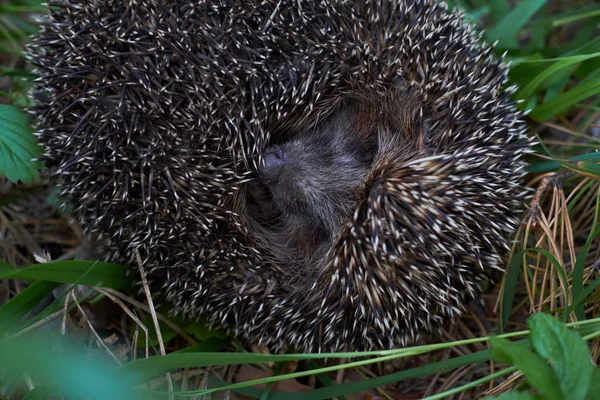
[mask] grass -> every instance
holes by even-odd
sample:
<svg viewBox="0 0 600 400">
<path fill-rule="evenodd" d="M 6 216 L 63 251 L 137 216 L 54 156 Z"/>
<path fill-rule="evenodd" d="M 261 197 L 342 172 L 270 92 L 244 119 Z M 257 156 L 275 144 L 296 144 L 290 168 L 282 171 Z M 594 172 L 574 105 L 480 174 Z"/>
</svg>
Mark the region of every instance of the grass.
<svg viewBox="0 0 600 400">
<path fill-rule="evenodd" d="M 487 29 L 484 38 L 496 44 L 495 52 L 511 62 L 510 83 L 520 86 L 514 97 L 528 113 L 531 133 L 539 138 L 536 153 L 528 158 L 528 185 L 533 192 L 507 258 L 507 270 L 500 282 L 482 296 L 483 306 L 475 305 L 453 325 L 427 339 L 430 344 L 383 352 L 322 354 L 261 354 L 260 347 L 248 352 L 233 340 L 198 323 L 168 318 L 163 307 L 155 307 L 128 292 L 130 277 L 122 266 L 71 260 L 84 235 L 68 214 L 58 210 L 52 184 L 39 165 L 25 163 L 38 150 L 27 127 L 26 117 L 17 109 L 32 104 L 27 92 L 32 75 L 21 58 L 22 47 L 37 28 L 33 20 L 41 9 L 39 2 L 27 0 L 0 5 L 0 103 L 17 107 L 0 106 L 0 155 L 10 154 L 27 165 L 0 163 L 7 177 L 0 182 L 0 345 L 0 398 L 40 399 L 54 394 L 80 396 L 93 393 L 98 398 L 172 398 L 176 397 L 213 398 L 228 392 L 263 399 L 291 399 L 365 398 L 366 393 L 377 398 L 480 398 L 538 386 L 527 365 L 535 356 L 550 363 L 560 385 L 584 373 L 568 360 L 568 354 L 582 348 L 575 339 L 554 325 L 532 333 L 527 329 L 528 317 L 541 311 L 550 314 L 586 339 L 590 360 L 600 362 L 600 226 L 599 221 L 600 199 L 600 48 L 600 5 L 590 1 L 566 8 L 557 1 L 457 0 L 453 2 L 474 24 Z M 490 337 L 497 334 L 531 344 L 535 352 L 522 351 L 495 339 L 495 349 L 489 350 Z M 561 357 L 536 346 L 540 338 L 555 338 Z M 528 398 L 514 392 L 502 398 Z M 541 398 L 558 398 L 559 389 Z M 144 287 L 142 298 L 149 299 L 148 288 Z M 9 364 L 13 375 L 2 373 Z M 39 261 L 54 260 L 40 267 Z"/>
</svg>

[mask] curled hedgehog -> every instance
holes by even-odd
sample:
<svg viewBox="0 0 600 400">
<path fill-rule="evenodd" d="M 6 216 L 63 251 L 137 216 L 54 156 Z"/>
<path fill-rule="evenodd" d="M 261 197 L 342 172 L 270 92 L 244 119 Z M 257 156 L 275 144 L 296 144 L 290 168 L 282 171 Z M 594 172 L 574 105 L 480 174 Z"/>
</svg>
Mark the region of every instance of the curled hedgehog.
<svg viewBox="0 0 600 400">
<path fill-rule="evenodd" d="M 34 110 L 47 164 L 55 168 L 63 193 L 87 232 L 100 235 L 106 259 L 134 266 L 139 253 L 155 295 L 171 304 L 173 313 L 204 320 L 249 341 L 258 341 L 275 349 L 290 345 L 305 351 L 388 348 L 412 341 L 419 333 L 434 330 L 463 309 L 491 268 L 501 268 L 508 236 L 517 224 L 517 213 L 524 196 L 522 155 L 532 148 L 521 115 L 509 98 L 514 88 L 505 88 L 507 69 L 464 21 L 444 4 L 428 0 L 221 1 L 172 1 L 65 0 L 50 3 L 49 19 L 27 52 L 40 73 Z"/>
</svg>

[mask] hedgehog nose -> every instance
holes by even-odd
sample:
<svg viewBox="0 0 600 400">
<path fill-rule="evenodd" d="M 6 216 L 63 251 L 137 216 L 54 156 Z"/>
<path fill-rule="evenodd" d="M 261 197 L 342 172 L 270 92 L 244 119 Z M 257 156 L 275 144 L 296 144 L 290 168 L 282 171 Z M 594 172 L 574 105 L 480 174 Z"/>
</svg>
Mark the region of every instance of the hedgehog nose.
<svg viewBox="0 0 600 400">
<path fill-rule="evenodd" d="M 266 148 L 263 153 L 263 165 L 259 165 L 259 179 L 263 184 L 268 185 L 276 184 L 279 180 L 283 167 L 286 162 L 286 157 L 285 153 L 281 147 L 277 145 L 273 145 L 273 146 Z"/>
</svg>

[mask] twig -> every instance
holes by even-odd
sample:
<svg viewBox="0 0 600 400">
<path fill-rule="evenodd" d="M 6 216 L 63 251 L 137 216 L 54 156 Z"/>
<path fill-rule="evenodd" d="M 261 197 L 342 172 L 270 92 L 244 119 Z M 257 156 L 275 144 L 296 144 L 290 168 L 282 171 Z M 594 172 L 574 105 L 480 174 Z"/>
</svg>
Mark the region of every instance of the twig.
<svg viewBox="0 0 600 400">
<path fill-rule="evenodd" d="M 142 303 L 113 289 L 104 288 L 102 289 L 98 289 L 98 291 L 104 294 L 108 295 L 107 293 L 112 294 L 111 298 L 116 297 L 121 299 L 146 312 L 150 313 L 150 308 Z M 170 320 L 170 319 L 159 313 L 156 313 L 156 315 L 160 321 L 164 323 L 175 331 L 191 345 L 195 345 L 198 344 L 198 341 L 184 331 L 178 326 Z"/>
<path fill-rule="evenodd" d="M 146 336 L 146 345 L 145 349 L 146 353 L 146 358 L 150 357 L 149 356 L 149 333 L 147 328 L 137 316 L 130 310 L 127 307 L 123 302 L 116 297 L 107 289 L 96 288 L 96 290 L 101 293 L 107 296 L 111 300 L 122 308 L 129 317 L 136 322 L 137 326 L 141 327 L 144 332 Z M 133 349 L 132 354 L 135 354 L 135 350 L 137 347 L 137 336 L 134 335 L 134 344 L 136 345 L 131 348 Z"/>
<path fill-rule="evenodd" d="M 166 352 L 159 324 L 158 319 L 154 306 L 148 283 L 145 270 L 142 263 L 141 257 L 138 250 L 135 248 L 135 255 L 139 270 L 143 288 L 146 295 L 147 300 L 150 312 L 155 328 L 160 351 L 161 355 L 166 355 Z M 169 399 L 174 400 L 173 391 L 174 391 L 173 384 L 170 373 L 167 373 L 166 375 L 169 394 Z"/>
<path fill-rule="evenodd" d="M 104 341 L 100 337 L 82 308 L 77 300 L 75 295 L 72 295 L 74 301 L 76 306 L 83 316 L 89 328 L 99 344 L 103 347 L 112 358 L 117 362 L 119 366 L 122 365 L 121 361 L 117 358 L 115 354 L 110 350 Z"/>
</svg>

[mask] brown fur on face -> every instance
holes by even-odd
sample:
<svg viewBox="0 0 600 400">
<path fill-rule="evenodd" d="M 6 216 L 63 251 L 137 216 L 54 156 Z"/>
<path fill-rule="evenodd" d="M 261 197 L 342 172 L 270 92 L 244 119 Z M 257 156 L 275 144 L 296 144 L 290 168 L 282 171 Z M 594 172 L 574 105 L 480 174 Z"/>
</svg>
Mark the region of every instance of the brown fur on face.
<svg viewBox="0 0 600 400">
<path fill-rule="evenodd" d="M 261 183 L 260 170 L 255 180 L 248 185 L 247 201 L 248 215 L 254 222 L 252 235 L 262 248 L 280 264 L 293 266 L 292 270 L 295 275 L 303 266 L 313 271 L 325 263 L 338 234 L 345 223 L 350 220 L 365 189 L 374 178 L 373 173 L 378 165 L 394 160 L 399 161 L 422 148 L 423 124 L 415 110 L 420 109 L 416 96 L 399 95 L 394 98 L 375 99 L 357 95 L 353 101 L 341 106 L 317 123 L 288 136 L 287 140 L 279 144 L 287 159 L 278 182 L 265 184 Z"/>
</svg>

